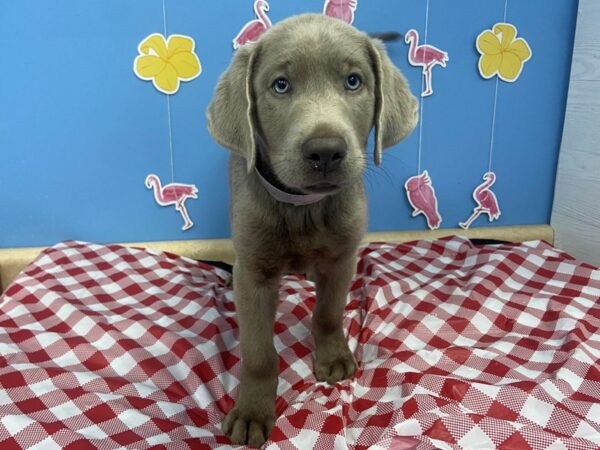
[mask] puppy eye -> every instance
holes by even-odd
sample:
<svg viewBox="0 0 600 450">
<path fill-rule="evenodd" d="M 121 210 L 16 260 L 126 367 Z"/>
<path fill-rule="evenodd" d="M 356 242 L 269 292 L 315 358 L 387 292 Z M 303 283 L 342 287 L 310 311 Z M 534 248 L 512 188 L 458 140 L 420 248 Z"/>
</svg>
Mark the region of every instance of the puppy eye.
<svg viewBox="0 0 600 450">
<path fill-rule="evenodd" d="M 346 89 L 351 91 L 355 91 L 361 86 L 362 82 L 361 77 L 357 74 L 351 74 L 346 77 L 345 83 L 345 87 Z"/>
<path fill-rule="evenodd" d="M 283 94 L 287 93 L 290 89 L 291 88 L 290 84 L 288 80 L 282 77 L 275 80 L 272 85 L 272 89 L 277 93 L 279 94 Z"/>
</svg>

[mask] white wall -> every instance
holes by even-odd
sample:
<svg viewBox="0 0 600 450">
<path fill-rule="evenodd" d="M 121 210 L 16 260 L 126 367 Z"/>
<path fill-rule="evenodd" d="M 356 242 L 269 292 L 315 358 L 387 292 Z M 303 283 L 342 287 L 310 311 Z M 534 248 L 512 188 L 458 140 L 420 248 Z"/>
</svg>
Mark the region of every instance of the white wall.
<svg viewBox="0 0 600 450">
<path fill-rule="evenodd" d="M 556 232 L 556 246 L 580 259 L 600 266 L 600 25 L 600 0 L 580 0 L 571 78 L 563 138 L 559 161 L 555 195 L 551 223 Z"/>
</svg>

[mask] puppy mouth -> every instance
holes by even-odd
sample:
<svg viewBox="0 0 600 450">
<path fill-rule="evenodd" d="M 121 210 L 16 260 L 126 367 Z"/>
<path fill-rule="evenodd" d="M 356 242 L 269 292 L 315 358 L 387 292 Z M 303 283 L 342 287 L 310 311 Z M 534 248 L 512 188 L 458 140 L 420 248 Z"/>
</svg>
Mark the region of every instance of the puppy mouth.
<svg viewBox="0 0 600 450">
<path fill-rule="evenodd" d="M 333 193 L 339 190 L 341 187 L 340 185 L 328 182 L 322 182 L 306 186 L 303 187 L 303 190 L 312 193 Z"/>
</svg>

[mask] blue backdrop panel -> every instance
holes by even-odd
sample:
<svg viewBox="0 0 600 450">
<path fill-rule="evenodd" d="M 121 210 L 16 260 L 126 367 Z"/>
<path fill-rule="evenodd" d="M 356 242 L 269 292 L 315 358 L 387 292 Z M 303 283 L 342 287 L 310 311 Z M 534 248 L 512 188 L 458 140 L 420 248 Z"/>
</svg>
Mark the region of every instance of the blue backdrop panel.
<svg viewBox="0 0 600 450">
<path fill-rule="evenodd" d="M 201 76 L 183 85 L 171 99 L 175 181 L 197 184 L 200 198 L 185 203 L 196 226 L 182 233 L 182 220 L 172 207 L 159 207 L 143 184 L 147 173 L 157 173 L 165 183 L 172 181 L 166 96 L 135 76 L 131 68 L 141 39 L 152 33 L 163 31 L 162 1 L 156 0 L 21 1 L 0 3 L 2 62 L 0 68 L 0 247 L 46 245 L 69 238 L 101 242 L 229 237 L 228 215 L 227 152 L 216 145 L 206 130 L 205 111 L 220 73 L 228 66 L 232 53 L 231 39 L 253 15 L 252 0 L 219 1 L 167 0 L 167 32 L 193 36 L 203 69 Z M 515 24 L 534 52 L 517 83 L 499 85 L 493 168 L 498 178 L 494 190 L 501 204 L 502 217 L 491 225 L 548 223 L 549 219 L 570 67 L 577 1 L 508 0 L 508 22 Z M 422 168 L 428 170 L 437 193 L 443 227 L 455 227 L 469 216 L 474 206 L 471 193 L 487 169 L 495 80 L 482 80 L 477 71 L 476 36 L 502 19 L 505 0 L 430 0 L 429 43 L 450 53 L 448 68 L 434 68 L 434 95 L 424 100 Z M 417 172 L 418 129 L 404 142 L 385 153 L 383 167 L 368 169 L 367 184 L 370 201 L 370 230 L 424 229 L 423 215 L 413 219 L 404 191 L 404 181 Z M 414 27 L 424 36 L 425 0 L 359 0 L 354 26 L 366 31 L 405 31 Z M 296 13 L 322 11 L 322 0 L 271 0 L 269 15 L 274 23 Z M 408 45 L 401 41 L 388 44 L 389 54 L 408 78 L 414 93 L 421 92 L 421 69 L 407 65 Z M 489 225 L 482 216 L 474 226 Z"/>
</svg>

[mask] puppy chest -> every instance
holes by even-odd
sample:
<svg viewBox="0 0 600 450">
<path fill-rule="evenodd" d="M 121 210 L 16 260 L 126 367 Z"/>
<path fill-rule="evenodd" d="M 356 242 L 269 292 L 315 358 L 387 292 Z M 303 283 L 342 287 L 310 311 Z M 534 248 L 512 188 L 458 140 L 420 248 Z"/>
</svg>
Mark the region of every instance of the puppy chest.
<svg viewBox="0 0 600 450">
<path fill-rule="evenodd" d="M 290 248 L 282 255 L 282 260 L 287 272 L 298 273 L 303 273 L 312 268 L 318 263 L 328 261 L 334 261 L 339 258 L 339 249 L 327 246 L 320 246 L 309 248 L 303 248 L 300 246 L 296 248 Z"/>
</svg>

